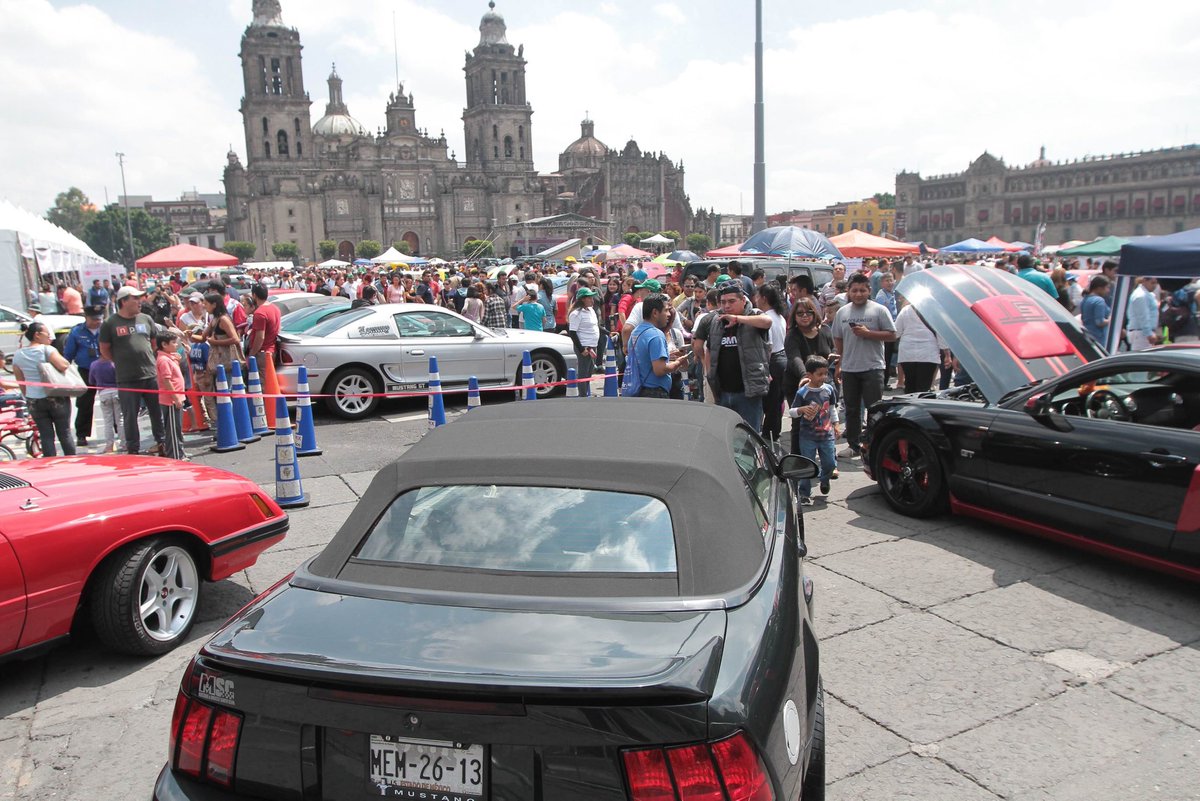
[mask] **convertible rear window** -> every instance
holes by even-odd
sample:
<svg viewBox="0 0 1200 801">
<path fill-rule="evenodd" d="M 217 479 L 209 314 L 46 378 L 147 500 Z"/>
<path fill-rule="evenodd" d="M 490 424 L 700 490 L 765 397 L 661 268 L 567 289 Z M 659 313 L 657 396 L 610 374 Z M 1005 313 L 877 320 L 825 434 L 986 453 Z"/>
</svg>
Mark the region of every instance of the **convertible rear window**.
<svg viewBox="0 0 1200 801">
<path fill-rule="evenodd" d="M 518 572 L 663 574 L 677 572 L 674 536 L 670 513 L 662 501 L 648 496 L 617 492 L 552 487 L 455 485 L 416 488 L 403 493 L 394 500 L 358 548 L 357 559 L 407 564 Z"/>
</svg>

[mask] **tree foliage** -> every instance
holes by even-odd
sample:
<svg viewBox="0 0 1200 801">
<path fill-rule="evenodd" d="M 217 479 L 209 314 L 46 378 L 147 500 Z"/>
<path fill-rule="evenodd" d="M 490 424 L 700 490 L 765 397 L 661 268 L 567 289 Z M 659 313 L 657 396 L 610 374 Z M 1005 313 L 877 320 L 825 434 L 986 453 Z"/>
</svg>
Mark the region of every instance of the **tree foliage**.
<svg viewBox="0 0 1200 801">
<path fill-rule="evenodd" d="M 699 255 L 703 256 L 705 252 L 712 249 L 712 238 L 708 234 L 698 233 L 693 233 L 688 235 L 686 239 L 687 249 Z"/>
<path fill-rule="evenodd" d="M 125 211 L 114 202 L 88 220 L 82 238 L 97 254 L 112 261 L 129 264 L 129 252 Z M 142 209 L 131 209 L 129 221 L 133 232 L 135 260 L 152 252 L 171 245 L 171 230 L 167 224 L 152 216 Z"/>
<path fill-rule="evenodd" d="M 646 239 L 653 237 L 656 233 L 649 231 L 644 231 L 638 233 L 638 242 L 634 246 L 640 245 L 640 241 Z"/>
<path fill-rule="evenodd" d="M 412 255 L 412 250 L 411 245 L 406 241 L 402 240 L 393 243 L 392 246 L 399 252 L 405 255 Z"/>
<path fill-rule="evenodd" d="M 356 249 L 356 253 L 359 258 L 367 259 L 371 259 L 379 255 L 382 251 L 382 246 L 380 242 L 375 240 L 362 240 L 358 245 Z"/>
<path fill-rule="evenodd" d="M 221 249 L 226 253 L 234 256 L 243 262 L 254 259 L 257 247 L 254 243 L 246 241 L 238 241 L 234 240 L 225 242 Z"/>
<path fill-rule="evenodd" d="M 464 243 L 463 250 L 464 258 L 471 259 L 489 258 L 494 256 L 494 248 L 492 242 L 484 240 L 469 239 Z"/>
<path fill-rule="evenodd" d="M 632 247 L 637 247 L 640 243 L 642 236 L 637 233 L 626 233 L 623 237 L 624 243 Z"/>
<path fill-rule="evenodd" d="M 882 192 L 874 194 L 873 198 L 878 204 L 881 209 L 895 209 L 895 197 L 893 193 L 887 192 Z"/>
<path fill-rule="evenodd" d="M 337 254 L 338 250 L 338 246 L 336 242 L 331 240 L 322 240 L 318 242 L 318 248 L 322 261 L 334 258 Z"/>
<path fill-rule="evenodd" d="M 299 250 L 298 245 L 292 242 L 279 242 L 273 244 L 271 249 L 275 258 L 281 260 L 291 260 L 297 258 L 299 254 Z"/>
<path fill-rule="evenodd" d="M 88 222 L 93 219 L 98 213 L 86 195 L 77 187 L 70 187 L 67 191 L 59 193 L 56 197 L 54 204 L 46 213 L 45 218 L 52 223 L 64 229 L 75 236 L 82 238 Z"/>
<path fill-rule="evenodd" d="M 682 238 L 680 232 L 673 230 L 668 230 L 659 232 L 661 236 L 670 239 L 677 244 L 681 242 Z"/>
</svg>

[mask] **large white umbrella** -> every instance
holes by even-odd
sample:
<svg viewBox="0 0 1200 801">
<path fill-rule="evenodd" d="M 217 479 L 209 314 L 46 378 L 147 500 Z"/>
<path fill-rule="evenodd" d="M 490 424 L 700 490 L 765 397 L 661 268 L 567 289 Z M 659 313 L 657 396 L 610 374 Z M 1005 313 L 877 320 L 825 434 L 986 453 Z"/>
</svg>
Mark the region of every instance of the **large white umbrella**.
<svg viewBox="0 0 1200 801">
<path fill-rule="evenodd" d="M 321 268 L 337 268 L 350 266 L 349 262 L 344 261 L 337 259 L 330 259 L 317 265 Z"/>
</svg>

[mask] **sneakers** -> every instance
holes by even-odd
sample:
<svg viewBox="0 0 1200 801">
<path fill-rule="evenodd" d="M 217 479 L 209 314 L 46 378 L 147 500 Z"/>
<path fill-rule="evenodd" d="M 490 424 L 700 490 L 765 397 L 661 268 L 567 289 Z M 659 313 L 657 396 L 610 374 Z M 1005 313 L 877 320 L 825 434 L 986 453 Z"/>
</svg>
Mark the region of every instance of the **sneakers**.
<svg viewBox="0 0 1200 801">
<path fill-rule="evenodd" d="M 830 478 L 834 480 L 839 479 L 840 475 L 838 470 L 836 467 L 831 471 Z"/>
<path fill-rule="evenodd" d="M 814 501 L 812 497 L 806 495 L 799 498 L 799 506 L 814 506 Z"/>
<path fill-rule="evenodd" d="M 823 496 L 827 496 L 830 491 L 830 484 L 828 479 L 821 481 L 819 487 L 820 491 Z"/>
</svg>

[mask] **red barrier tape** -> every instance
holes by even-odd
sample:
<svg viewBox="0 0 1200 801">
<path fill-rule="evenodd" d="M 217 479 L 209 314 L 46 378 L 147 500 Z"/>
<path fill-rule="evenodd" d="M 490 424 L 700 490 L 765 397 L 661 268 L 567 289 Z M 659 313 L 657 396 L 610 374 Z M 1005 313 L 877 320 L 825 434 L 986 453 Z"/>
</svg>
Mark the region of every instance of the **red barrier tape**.
<svg viewBox="0 0 1200 801">
<path fill-rule="evenodd" d="M 348 393 L 335 397 L 354 398 L 406 398 L 429 397 L 435 395 L 452 395 L 469 393 L 469 388 L 465 386 L 434 391 L 423 391 L 380 393 Z M 252 398 L 252 397 L 296 399 L 301 397 L 316 398 L 330 398 L 336 395 L 323 393 L 293 394 L 280 393 L 276 394 L 262 393 L 255 395 L 247 393 L 219 392 L 201 392 L 193 388 L 185 392 L 202 397 Z M 532 389 L 563 387 L 573 384 L 590 383 L 599 378 L 603 378 L 605 374 L 599 372 L 590 378 L 526 385 L 517 385 L 480 387 L 479 392 L 510 392 Z M 160 389 L 118 388 L 118 391 L 160 395 Z M 16 381 L 14 383 L 20 386 L 55 387 L 60 385 L 42 382 Z M 90 390 L 113 389 L 113 387 L 98 387 L 86 386 Z M 618 383 L 622 374 L 617 373 Z"/>
</svg>

